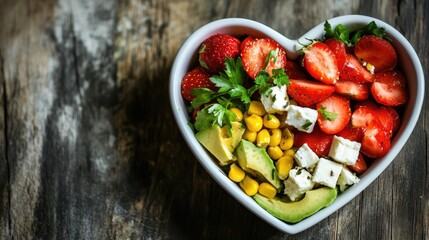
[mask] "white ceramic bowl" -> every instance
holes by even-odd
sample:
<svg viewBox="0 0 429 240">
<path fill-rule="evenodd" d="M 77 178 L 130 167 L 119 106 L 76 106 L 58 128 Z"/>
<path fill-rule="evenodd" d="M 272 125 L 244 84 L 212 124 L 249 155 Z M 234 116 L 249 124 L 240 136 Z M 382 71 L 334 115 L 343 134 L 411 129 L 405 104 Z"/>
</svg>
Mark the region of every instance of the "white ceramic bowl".
<svg viewBox="0 0 429 240">
<path fill-rule="evenodd" d="M 290 224 L 277 219 L 262 208 L 250 197 L 245 194 L 236 183 L 232 182 L 220 168 L 216 161 L 203 147 L 196 139 L 193 132 L 188 125 L 189 117 L 186 110 L 187 108 L 181 94 L 181 81 L 183 77 L 197 61 L 197 52 L 200 45 L 206 38 L 215 33 L 227 33 L 233 35 L 239 35 L 246 34 L 256 36 L 268 36 L 282 45 L 286 50 L 288 59 L 296 57 L 296 50 L 301 48 L 297 41 L 289 39 L 265 25 L 251 20 L 236 18 L 231 18 L 214 21 L 203 26 L 194 32 L 181 47 L 176 57 L 171 70 L 169 91 L 172 110 L 176 120 L 178 127 L 186 142 L 200 163 L 213 178 L 220 185 L 239 202 L 256 215 L 278 229 L 286 233 L 293 234 L 300 232 L 312 226 L 336 211 L 355 197 L 378 177 L 394 159 L 401 150 L 412 132 L 419 116 L 424 98 L 424 76 L 421 64 L 415 51 L 408 41 L 396 29 L 382 21 L 371 17 L 356 15 L 346 15 L 327 20 L 334 27 L 339 24 L 352 28 L 361 27 L 374 20 L 378 27 L 384 27 L 397 51 L 400 66 L 408 78 L 409 99 L 402 117 L 402 125 L 392 142 L 391 149 L 383 158 L 371 165 L 361 177 L 361 181 L 340 194 L 332 204 L 298 223 Z M 307 39 L 321 38 L 324 33 L 323 21 L 298 39 L 302 44 Z"/>
</svg>

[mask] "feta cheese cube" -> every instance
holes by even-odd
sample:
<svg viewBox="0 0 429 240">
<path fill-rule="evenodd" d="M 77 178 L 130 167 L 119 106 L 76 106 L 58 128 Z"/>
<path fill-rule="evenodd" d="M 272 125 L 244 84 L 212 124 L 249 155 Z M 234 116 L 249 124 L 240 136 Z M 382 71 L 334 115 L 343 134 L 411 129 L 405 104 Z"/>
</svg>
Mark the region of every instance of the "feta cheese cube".
<svg viewBox="0 0 429 240">
<path fill-rule="evenodd" d="M 337 182 L 340 188 L 340 191 L 344 191 L 347 187 L 355 184 L 359 182 L 360 180 L 359 178 L 345 167 L 343 167 L 343 168 Z"/>
<path fill-rule="evenodd" d="M 309 108 L 302 107 L 298 106 L 290 105 L 286 108 L 287 113 L 287 117 L 285 122 L 289 125 L 293 126 L 299 130 L 304 132 L 311 133 L 317 120 L 318 114 L 317 110 L 316 110 Z"/>
<path fill-rule="evenodd" d="M 312 178 L 311 174 L 304 169 L 302 168 L 297 167 L 295 168 L 290 170 L 288 179 L 284 181 L 285 186 L 284 193 L 289 196 L 289 198 L 293 201 L 294 201 L 300 198 L 304 193 L 313 188 L 314 184 L 314 182 L 310 179 Z"/>
<path fill-rule="evenodd" d="M 305 168 L 312 168 L 319 160 L 319 158 L 317 154 L 313 152 L 311 148 L 309 147 L 307 143 L 305 143 L 297 150 L 294 156 L 294 158 L 299 166 Z"/>
<path fill-rule="evenodd" d="M 315 169 L 313 173 L 313 177 L 312 178 L 313 182 L 319 183 L 328 187 L 333 188 L 335 187 L 340 174 L 343 167 L 341 164 L 335 162 L 324 158 L 320 158 Z"/>
<path fill-rule="evenodd" d="M 351 165 L 355 164 L 358 157 L 361 145 L 361 143 L 349 140 L 339 136 L 334 136 L 332 140 L 332 142 L 328 156 L 340 163 L 343 163 L 347 165 Z"/>
<path fill-rule="evenodd" d="M 269 96 L 261 95 L 261 102 L 265 108 L 266 112 L 271 113 L 280 112 L 285 110 L 288 104 L 289 99 L 287 93 L 287 87 L 288 86 L 284 85 L 280 87 L 279 86 L 275 86 L 271 87 L 271 92 Z"/>
</svg>

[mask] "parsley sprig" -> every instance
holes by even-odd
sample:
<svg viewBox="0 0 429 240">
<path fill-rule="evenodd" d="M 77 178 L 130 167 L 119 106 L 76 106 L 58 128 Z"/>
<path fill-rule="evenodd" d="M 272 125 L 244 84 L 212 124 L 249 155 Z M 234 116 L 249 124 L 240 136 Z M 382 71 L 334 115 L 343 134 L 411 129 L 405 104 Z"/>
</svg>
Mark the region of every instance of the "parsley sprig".
<svg viewBox="0 0 429 240">
<path fill-rule="evenodd" d="M 363 27 L 355 31 L 352 31 L 341 24 L 338 24 L 334 29 L 327 20 L 324 25 L 325 34 L 325 38 L 334 38 L 344 43 L 349 46 L 355 45 L 360 38 L 365 35 L 372 35 L 384 38 L 389 41 L 392 41 L 388 37 L 385 32 L 385 27 L 378 27 L 374 21 L 372 21 Z"/>
<path fill-rule="evenodd" d="M 248 76 L 243 67 L 242 61 L 239 56 L 236 60 L 229 58 L 225 59 L 225 71 L 211 77 L 210 81 L 214 83 L 218 90 L 216 91 L 206 88 L 196 88 L 189 91 L 196 97 L 191 102 L 192 109 L 196 109 L 206 104 L 198 113 L 193 126 L 196 131 L 200 131 L 204 129 L 209 128 L 216 124 L 227 127 L 229 133 L 231 133 L 231 122 L 235 120 L 235 114 L 229 110 L 232 107 L 237 107 L 243 111 L 246 110 L 251 101 L 251 97 L 256 91 L 267 96 L 269 95 L 273 86 L 281 86 L 289 84 L 289 79 L 283 68 L 273 69 L 271 75 L 265 70 L 261 70 L 255 79 L 254 84 L 248 88 L 244 87 L 244 82 Z M 270 60 L 275 62 L 278 50 L 273 50 L 267 55 L 266 62 L 266 66 Z"/>
<path fill-rule="evenodd" d="M 333 112 L 327 111 L 325 106 L 324 108 L 322 105 L 322 107 L 318 109 L 318 110 L 325 119 L 331 121 L 336 119 L 337 117 L 338 119 L 338 114 Z"/>
</svg>

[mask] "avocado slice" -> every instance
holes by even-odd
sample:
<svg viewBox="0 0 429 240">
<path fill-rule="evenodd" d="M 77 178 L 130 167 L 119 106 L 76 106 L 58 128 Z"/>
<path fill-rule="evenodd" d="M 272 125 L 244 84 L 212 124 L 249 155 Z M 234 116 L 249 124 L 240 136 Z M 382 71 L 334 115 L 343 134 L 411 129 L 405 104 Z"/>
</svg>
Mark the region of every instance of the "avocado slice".
<svg viewBox="0 0 429 240">
<path fill-rule="evenodd" d="M 243 139 L 242 138 L 239 144 L 236 149 L 237 160 L 241 168 L 252 175 L 262 180 L 265 180 L 272 184 L 278 191 L 281 189 L 282 185 L 278 177 L 278 173 L 273 161 L 269 156 L 264 148 L 260 148 L 253 144 L 253 143 Z"/>
<path fill-rule="evenodd" d="M 296 223 L 309 216 L 315 213 L 321 209 L 329 205 L 336 199 L 337 193 L 337 188 L 322 187 L 317 189 L 311 190 L 306 192 L 304 198 L 299 201 L 293 202 L 287 202 L 283 201 L 276 197 L 272 199 L 269 199 L 259 194 L 253 196 L 254 200 L 263 208 L 268 212 L 274 216 L 284 221 L 291 223 Z"/>
<path fill-rule="evenodd" d="M 228 133 L 226 126 L 222 127 L 216 124 L 209 128 L 203 130 L 199 132 L 195 135 L 198 141 L 212 154 L 216 157 L 222 167 L 232 162 L 236 159 L 233 154 L 234 150 L 238 144 L 245 130 L 241 123 L 237 122 L 231 122 L 232 129 L 231 127 L 232 133 L 230 137 Z"/>
</svg>

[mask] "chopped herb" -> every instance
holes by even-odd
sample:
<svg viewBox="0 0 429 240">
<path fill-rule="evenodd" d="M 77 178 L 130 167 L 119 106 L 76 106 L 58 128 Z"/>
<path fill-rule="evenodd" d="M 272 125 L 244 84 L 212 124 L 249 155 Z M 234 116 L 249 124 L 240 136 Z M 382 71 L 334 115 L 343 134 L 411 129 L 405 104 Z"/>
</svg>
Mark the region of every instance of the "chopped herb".
<svg viewBox="0 0 429 240">
<path fill-rule="evenodd" d="M 334 176 L 334 173 L 331 169 L 330 174 L 330 176 Z"/>
<path fill-rule="evenodd" d="M 300 167 L 297 172 L 297 175 L 300 175 L 302 173 L 302 169 Z"/>
<path fill-rule="evenodd" d="M 349 46 L 355 45 L 360 38 L 365 35 L 372 35 L 384 38 L 389 41 L 391 41 L 387 36 L 385 32 L 385 27 L 378 27 L 374 21 L 372 21 L 363 27 L 354 31 L 352 31 L 346 27 L 341 24 L 337 25 L 334 30 L 327 20 L 324 25 L 325 35 L 324 34 L 325 39 L 329 38 L 333 38 L 342 42 Z"/>
<path fill-rule="evenodd" d="M 312 124 L 312 122 L 311 121 L 307 119 L 305 123 L 301 126 L 302 129 L 306 130 L 310 129 L 309 128 Z"/>
<path fill-rule="evenodd" d="M 322 115 L 325 119 L 331 121 L 336 119 L 337 117 L 338 119 L 338 114 L 336 113 L 327 111 L 325 107 L 322 106 L 322 107 L 317 110 L 322 114 Z"/>
</svg>

